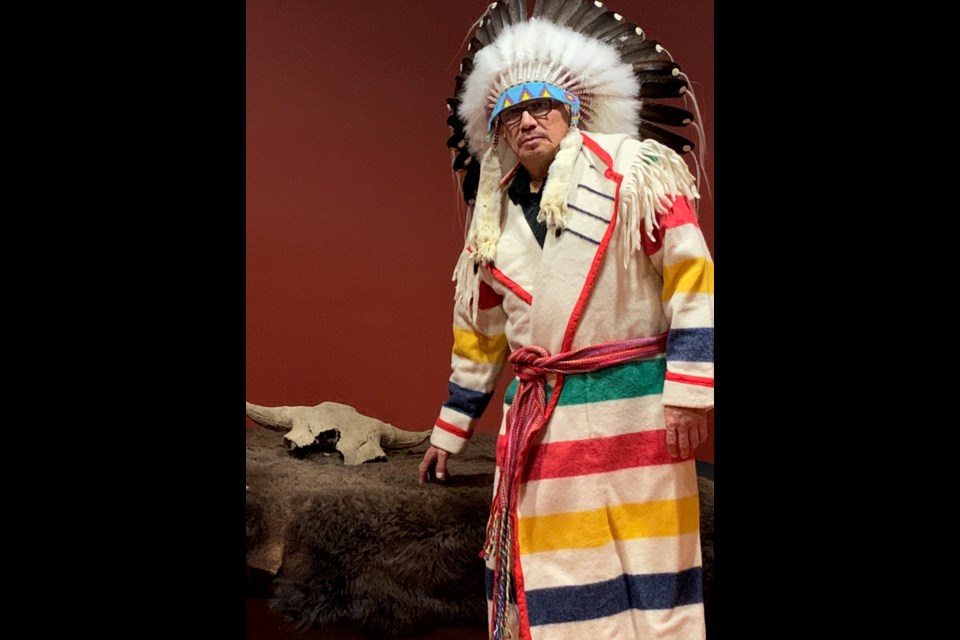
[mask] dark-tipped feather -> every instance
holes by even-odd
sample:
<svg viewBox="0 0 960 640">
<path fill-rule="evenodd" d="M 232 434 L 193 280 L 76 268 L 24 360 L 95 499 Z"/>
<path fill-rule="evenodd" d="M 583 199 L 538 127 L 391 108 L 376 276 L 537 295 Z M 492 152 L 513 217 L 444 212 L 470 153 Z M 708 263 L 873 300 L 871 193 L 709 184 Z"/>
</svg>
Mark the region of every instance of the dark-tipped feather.
<svg viewBox="0 0 960 640">
<path fill-rule="evenodd" d="M 447 110 L 458 118 L 460 118 L 460 100 L 456 98 L 447 98 Z"/>
<path fill-rule="evenodd" d="M 495 11 L 499 16 L 501 23 L 498 33 L 507 27 L 526 20 L 526 9 L 525 4 L 522 0 L 518 3 L 516 0 L 498 0 Z"/>
<path fill-rule="evenodd" d="M 552 20 L 555 13 L 560 5 L 564 4 L 564 0 L 536 0 L 531 16 L 533 18 L 541 18 Z"/>
<path fill-rule="evenodd" d="M 470 58 L 465 58 L 461 61 L 460 70 L 460 75 L 467 77 L 472 73 L 473 69 L 473 61 L 472 57 Z"/>
<path fill-rule="evenodd" d="M 621 61 L 629 65 L 640 64 L 648 61 L 663 60 L 670 60 L 670 56 L 662 49 L 658 50 L 654 41 L 654 46 L 641 49 L 636 49 L 629 53 L 621 56 Z"/>
<path fill-rule="evenodd" d="M 446 122 L 448 126 L 452 128 L 455 133 L 462 131 L 462 123 L 459 119 L 455 113 L 451 113 L 448 117 Z"/>
<path fill-rule="evenodd" d="M 628 44 L 617 47 L 622 61 L 631 63 L 639 59 L 647 59 L 654 56 L 666 55 L 657 41 L 651 39 L 633 40 Z"/>
<path fill-rule="evenodd" d="M 683 127 L 693 121 L 694 117 L 692 113 L 684 109 L 669 105 L 650 102 L 644 102 L 641 107 L 639 114 L 642 121 L 653 122 L 675 127 Z"/>
<path fill-rule="evenodd" d="M 488 46 L 495 38 L 495 34 L 491 26 L 491 18 L 485 13 L 481 20 L 481 23 L 474 34 L 476 39 L 480 42 L 482 46 Z"/>
<path fill-rule="evenodd" d="M 475 161 L 467 164 L 463 179 L 462 188 L 464 200 L 468 205 L 473 205 L 475 201 L 479 183 L 480 171 L 479 172 L 480 163 Z"/>
<path fill-rule="evenodd" d="M 465 135 L 463 131 L 455 133 L 448 138 L 446 146 L 452 149 L 457 149 L 466 148 L 466 144 Z"/>
<path fill-rule="evenodd" d="M 556 23 L 561 25 L 569 23 L 570 20 L 574 14 L 582 8 L 584 4 L 590 2 L 590 0 L 568 0 L 560 9 L 557 14 L 555 21 Z"/>
<path fill-rule="evenodd" d="M 621 36 L 630 37 L 624 34 L 632 33 L 636 35 L 635 31 L 638 26 L 623 19 L 620 21 L 614 21 L 606 32 L 598 33 L 595 37 L 604 42 L 616 45 L 620 43 L 616 40 Z"/>
<path fill-rule="evenodd" d="M 625 30 L 609 40 L 610 43 L 616 45 L 620 51 L 628 51 L 647 40 L 641 28 L 631 22 L 631 29 Z"/>
<path fill-rule="evenodd" d="M 461 171 L 467 168 L 467 167 L 473 160 L 471 155 L 466 149 L 462 149 L 457 152 L 452 165 L 453 171 Z"/>
<path fill-rule="evenodd" d="M 527 9 L 525 0 L 505 0 L 504 4 L 508 5 L 508 12 L 511 24 L 515 24 L 527 20 Z"/>
<path fill-rule="evenodd" d="M 533 17 L 540 17 L 560 25 L 564 24 L 574 12 L 580 8 L 583 0 L 538 0 L 534 8 Z"/>
<path fill-rule="evenodd" d="M 608 11 L 602 4 L 599 6 L 590 0 L 586 0 L 583 4 L 578 12 L 578 17 L 574 20 L 569 20 L 567 25 L 571 28 L 585 34 L 589 34 L 586 28 L 595 21 L 602 17 Z"/>
<path fill-rule="evenodd" d="M 467 47 L 468 55 L 472 56 L 476 54 L 476 52 L 483 48 L 485 46 L 478 38 L 474 37 L 468 42 Z"/>
<path fill-rule="evenodd" d="M 461 62 L 461 65 L 463 60 L 469 60 L 472 62 L 475 56 L 476 52 L 475 48 L 469 47 L 464 52 L 464 56 Z"/>
<path fill-rule="evenodd" d="M 679 69 L 679 65 L 675 64 L 670 64 L 664 69 L 643 70 L 635 72 L 636 77 L 641 84 L 648 81 L 663 80 L 674 78 L 680 78 Z"/>
<path fill-rule="evenodd" d="M 623 23 L 623 18 L 617 19 L 617 14 L 612 11 L 601 11 L 601 13 L 590 22 L 584 25 L 580 30 L 584 34 L 594 38 L 601 39 L 602 35 L 611 31 Z"/>
<path fill-rule="evenodd" d="M 665 76 L 675 76 L 679 74 L 680 65 L 668 58 L 661 59 L 651 58 L 652 59 L 639 60 L 632 63 L 632 68 L 635 75 L 640 76 L 655 74 Z"/>
<path fill-rule="evenodd" d="M 593 4 L 592 0 L 583 0 L 576 8 L 563 22 L 557 22 L 557 24 L 571 28 L 575 24 L 581 20 L 585 14 L 596 8 Z"/>
<path fill-rule="evenodd" d="M 693 142 L 684 137 L 652 124 L 646 123 L 641 123 L 639 130 L 639 135 L 640 139 L 653 139 L 669 147 L 675 151 L 682 154 L 691 151 L 695 146 Z"/>
<path fill-rule="evenodd" d="M 640 99 L 650 99 L 673 98 L 682 96 L 686 89 L 688 83 L 681 77 L 650 77 L 639 80 L 641 81 L 639 95 Z"/>
<path fill-rule="evenodd" d="M 492 3 L 485 14 L 489 23 L 489 30 L 494 35 L 494 39 L 502 32 L 506 25 L 504 21 L 504 15 L 507 10 L 505 5 L 501 2 Z M 508 16 L 505 17 L 509 20 Z"/>
</svg>

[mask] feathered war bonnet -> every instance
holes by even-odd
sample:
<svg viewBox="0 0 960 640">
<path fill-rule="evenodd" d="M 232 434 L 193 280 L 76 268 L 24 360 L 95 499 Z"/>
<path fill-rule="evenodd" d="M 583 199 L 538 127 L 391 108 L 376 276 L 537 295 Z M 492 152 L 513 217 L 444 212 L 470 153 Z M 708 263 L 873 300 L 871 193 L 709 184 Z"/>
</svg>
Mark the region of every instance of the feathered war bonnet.
<svg viewBox="0 0 960 640">
<path fill-rule="evenodd" d="M 497 116 L 503 108 L 546 96 L 570 105 L 571 126 L 551 164 L 538 218 L 552 229 L 564 229 L 569 178 L 582 142 L 579 131 L 628 134 L 643 140 L 652 139 L 683 154 L 693 148 L 693 142 L 658 125 L 682 127 L 694 121 L 692 112 L 650 100 L 683 97 L 689 86 L 667 51 L 657 42 L 646 38 L 641 28 L 597 2 L 578 0 L 537 0 L 531 18 L 527 17 L 525 0 L 492 3 L 472 28 L 456 82 L 455 97 L 446 100 L 451 114 L 447 121 L 453 133 L 446 143 L 454 151 L 453 170 L 463 173 L 462 190 L 466 204 L 474 206 L 463 253 L 454 272 L 457 304 L 467 304 L 474 318 L 477 309 L 480 266 L 494 262 L 501 229 L 500 217 L 505 187 L 518 161 L 507 144 L 498 144 L 500 131 Z"/>
</svg>

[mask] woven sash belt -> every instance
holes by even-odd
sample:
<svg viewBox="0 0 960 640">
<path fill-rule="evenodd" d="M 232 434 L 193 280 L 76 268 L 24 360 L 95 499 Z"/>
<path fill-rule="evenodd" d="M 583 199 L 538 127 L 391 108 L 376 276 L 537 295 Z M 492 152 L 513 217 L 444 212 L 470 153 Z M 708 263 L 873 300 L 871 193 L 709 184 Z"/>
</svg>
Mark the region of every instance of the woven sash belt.
<svg viewBox="0 0 960 640">
<path fill-rule="evenodd" d="M 543 347 L 529 346 L 514 351 L 509 357 L 519 380 L 517 391 L 506 417 L 506 445 L 502 462 L 499 484 L 492 503 L 483 555 L 495 558 L 493 593 L 493 614 L 490 626 L 495 640 L 505 640 L 510 636 L 507 624 L 507 598 L 515 584 L 514 569 L 519 556 L 519 545 L 516 534 L 518 488 L 533 436 L 543 427 L 546 402 L 546 373 L 567 375 L 587 373 L 638 360 L 649 359 L 665 352 L 667 337 L 665 333 L 651 338 L 634 339 L 591 346 L 551 356 Z"/>
</svg>

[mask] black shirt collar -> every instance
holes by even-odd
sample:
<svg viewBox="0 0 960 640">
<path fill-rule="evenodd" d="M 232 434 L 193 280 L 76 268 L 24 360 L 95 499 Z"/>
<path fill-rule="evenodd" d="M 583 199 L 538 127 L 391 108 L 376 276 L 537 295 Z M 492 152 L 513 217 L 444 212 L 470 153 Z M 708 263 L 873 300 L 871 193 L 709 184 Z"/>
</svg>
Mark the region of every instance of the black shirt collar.
<svg viewBox="0 0 960 640">
<path fill-rule="evenodd" d="M 534 193 L 530 193 L 530 175 L 524 166 L 520 165 L 517 170 L 507 192 L 512 202 L 524 207 L 532 203 L 539 205 L 542 193 L 545 187 L 547 179 L 545 178 L 538 192 Z"/>
</svg>

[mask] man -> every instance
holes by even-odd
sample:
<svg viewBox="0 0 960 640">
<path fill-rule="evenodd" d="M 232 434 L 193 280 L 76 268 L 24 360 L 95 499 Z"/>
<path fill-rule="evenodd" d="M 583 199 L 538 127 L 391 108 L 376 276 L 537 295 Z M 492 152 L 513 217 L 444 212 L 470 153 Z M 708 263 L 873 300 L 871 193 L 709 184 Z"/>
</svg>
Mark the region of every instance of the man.
<svg viewBox="0 0 960 640">
<path fill-rule="evenodd" d="M 471 151 L 482 158 L 473 218 L 458 264 L 450 397 L 442 408 L 419 471 L 421 482 L 446 479 L 449 456 L 462 452 L 508 360 L 518 376 L 508 389 L 498 447 L 494 495 L 485 551 L 492 638 L 704 638 L 697 484 L 693 452 L 706 438 L 706 413 L 713 404 L 713 264 L 690 202 L 697 197 L 695 183 L 682 159 L 664 144 L 627 134 L 644 131 L 639 96 L 644 77 L 625 61 L 624 47 L 640 50 L 644 43 L 613 44 L 546 19 L 507 18 L 503 8 L 503 28 L 475 56 L 457 108 Z"/>
</svg>

